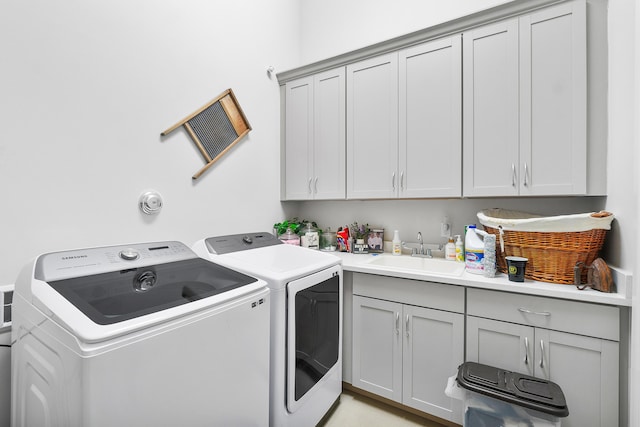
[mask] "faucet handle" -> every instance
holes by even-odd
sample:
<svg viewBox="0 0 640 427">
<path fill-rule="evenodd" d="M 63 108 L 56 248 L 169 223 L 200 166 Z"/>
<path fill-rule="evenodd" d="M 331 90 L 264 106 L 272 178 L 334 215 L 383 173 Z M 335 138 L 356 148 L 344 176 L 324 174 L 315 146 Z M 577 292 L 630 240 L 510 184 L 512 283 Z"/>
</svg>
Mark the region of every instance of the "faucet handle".
<svg viewBox="0 0 640 427">
<path fill-rule="evenodd" d="M 418 232 L 417 236 L 418 242 L 421 242 L 422 244 L 423 239 L 422 241 L 422 236 L 421 232 Z"/>
</svg>

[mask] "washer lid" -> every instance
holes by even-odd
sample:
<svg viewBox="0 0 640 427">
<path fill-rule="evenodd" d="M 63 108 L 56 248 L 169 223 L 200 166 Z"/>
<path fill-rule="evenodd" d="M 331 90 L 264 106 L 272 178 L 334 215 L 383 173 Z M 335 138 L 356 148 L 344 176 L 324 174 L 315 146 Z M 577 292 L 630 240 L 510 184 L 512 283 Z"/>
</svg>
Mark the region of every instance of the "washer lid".
<svg viewBox="0 0 640 427">
<path fill-rule="evenodd" d="M 256 282 L 257 279 L 199 258 L 127 269 L 91 275 L 51 281 L 47 283 L 94 322 L 100 325 L 107 325 L 135 318 L 192 302 L 219 294 Z"/>
</svg>

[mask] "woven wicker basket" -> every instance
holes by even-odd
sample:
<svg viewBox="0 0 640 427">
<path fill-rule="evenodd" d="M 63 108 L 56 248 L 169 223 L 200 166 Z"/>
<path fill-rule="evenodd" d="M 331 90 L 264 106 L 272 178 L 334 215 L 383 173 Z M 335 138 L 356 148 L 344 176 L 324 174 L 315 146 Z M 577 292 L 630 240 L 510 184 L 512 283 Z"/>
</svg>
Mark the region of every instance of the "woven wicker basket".
<svg viewBox="0 0 640 427">
<path fill-rule="evenodd" d="M 603 245 L 607 230 L 609 230 L 613 215 L 607 212 L 547 217 L 538 216 L 526 213 L 499 209 L 491 209 L 478 212 L 478 219 L 488 233 L 495 234 L 498 269 L 502 272 L 507 272 L 506 256 L 519 256 L 528 258 L 524 277 L 534 280 L 562 284 L 574 284 L 574 266 L 580 261 L 590 266 L 596 258 Z M 504 253 L 501 249 L 501 233 L 504 246 Z"/>
</svg>

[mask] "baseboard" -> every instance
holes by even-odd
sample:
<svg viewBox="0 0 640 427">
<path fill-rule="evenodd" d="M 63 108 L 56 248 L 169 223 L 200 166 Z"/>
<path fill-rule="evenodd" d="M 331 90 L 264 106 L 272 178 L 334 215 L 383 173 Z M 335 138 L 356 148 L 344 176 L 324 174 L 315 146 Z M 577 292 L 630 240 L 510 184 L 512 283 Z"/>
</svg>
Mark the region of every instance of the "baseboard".
<svg viewBox="0 0 640 427">
<path fill-rule="evenodd" d="M 410 407 L 386 398 L 356 387 L 349 383 L 343 382 L 343 390 L 347 390 L 351 392 L 374 400 L 420 417 L 440 424 L 447 427 L 461 427 L 461 425 L 424 412 Z"/>
</svg>

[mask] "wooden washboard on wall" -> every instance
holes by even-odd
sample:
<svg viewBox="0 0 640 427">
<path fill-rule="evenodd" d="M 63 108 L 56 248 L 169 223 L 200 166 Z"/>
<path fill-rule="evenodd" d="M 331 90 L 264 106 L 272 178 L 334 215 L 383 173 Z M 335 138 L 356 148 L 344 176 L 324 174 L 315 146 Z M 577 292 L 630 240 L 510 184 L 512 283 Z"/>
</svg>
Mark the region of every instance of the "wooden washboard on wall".
<svg viewBox="0 0 640 427">
<path fill-rule="evenodd" d="M 216 98 L 193 113 L 161 133 L 161 135 L 165 136 L 181 126 L 184 127 L 205 159 L 206 165 L 192 176 L 194 180 L 199 177 L 248 133 L 251 128 L 232 90 L 228 89 Z"/>
</svg>

